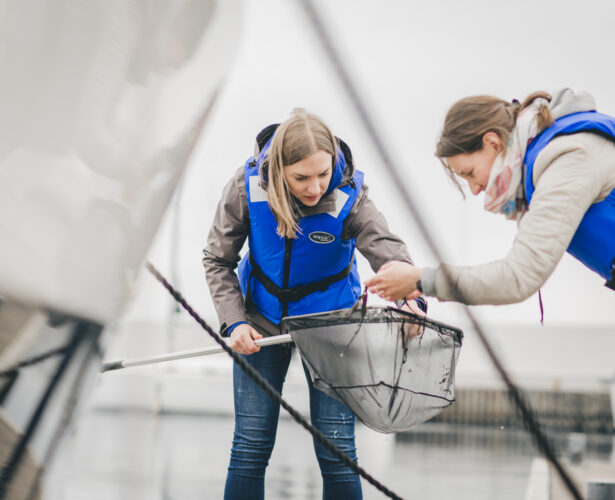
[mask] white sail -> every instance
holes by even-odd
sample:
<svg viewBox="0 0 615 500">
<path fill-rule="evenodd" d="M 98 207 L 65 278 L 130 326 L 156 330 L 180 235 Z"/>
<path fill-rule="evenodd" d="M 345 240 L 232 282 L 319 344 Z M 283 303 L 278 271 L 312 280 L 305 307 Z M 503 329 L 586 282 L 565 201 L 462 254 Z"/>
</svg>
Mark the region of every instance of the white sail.
<svg viewBox="0 0 615 500">
<path fill-rule="evenodd" d="M 0 6 L 0 100 L 0 293 L 5 299 L 62 312 L 103 323 L 120 313 L 144 257 L 227 70 L 238 39 L 240 1 L 81 1 L 3 0 Z"/>
</svg>

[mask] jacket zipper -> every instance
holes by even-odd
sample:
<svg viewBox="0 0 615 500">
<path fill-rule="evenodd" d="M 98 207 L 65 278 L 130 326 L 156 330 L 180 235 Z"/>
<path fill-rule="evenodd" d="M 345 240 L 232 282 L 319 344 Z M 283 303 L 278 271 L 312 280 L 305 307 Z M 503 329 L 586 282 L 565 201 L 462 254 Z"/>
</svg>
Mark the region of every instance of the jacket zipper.
<svg viewBox="0 0 615 500">
<path fill-rule="evenodd" d="M 285 238 L 284 262 L 283 277 L 283 289 L 289 289 L 290 264 L 291 254 L 291 250 L 293 242 L 293 239 Z M 288 303 L 283 303 L 282 317 L 288 316 Z"/>
</svg>

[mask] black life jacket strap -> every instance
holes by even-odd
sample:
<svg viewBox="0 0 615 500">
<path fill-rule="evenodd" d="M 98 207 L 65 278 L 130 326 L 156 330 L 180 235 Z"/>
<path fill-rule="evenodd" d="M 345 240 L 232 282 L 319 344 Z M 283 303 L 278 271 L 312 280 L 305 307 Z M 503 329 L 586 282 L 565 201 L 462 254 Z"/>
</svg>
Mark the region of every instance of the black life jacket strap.
<svg viewBox="0 0 615 500">
<path fill-rule="evenodd" d="M 615 258 L 614 258 L 612 263 L 611 272 L 611 276 L 609 280 L 605 283 L 605 286 L 611 289 L 615 290 Z"/>
<path fill-rule="evenodd" d="M 351 273 L 353 265 L 354 257 L 351 261 L 348 266 L 337 273 L 320 280 L 296 287 L 285 289 L 281 288 L 268 277 L 258 265 L 250 253 L 249 260 L 252 266 L 250 277 L 255 277 L 264 287 L 268 292 L 278 298 L 281 303 L 286 304 L 290 302 L 295 302 L 314 292 L 326 290 L 330 285 L 339 281 L 345 278 Z M 249 282 L 246 300 L 246 305 L 252 305 Z"/>
</svg>

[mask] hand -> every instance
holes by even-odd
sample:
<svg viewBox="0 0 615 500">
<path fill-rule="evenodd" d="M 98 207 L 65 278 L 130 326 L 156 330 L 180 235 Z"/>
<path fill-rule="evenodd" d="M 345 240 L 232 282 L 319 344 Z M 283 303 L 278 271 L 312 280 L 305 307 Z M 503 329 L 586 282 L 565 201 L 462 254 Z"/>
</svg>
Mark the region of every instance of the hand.
<svg viewBox="0 0 615 500">
<path fill-rule="evenodd" d="M 426 316 L 425 312 L 422 310 L 415 300 L 411 300 L 403 304 L 401 309 L 412 313 L 418 316 Z M 404 332 L 406 336 L 411 337 L 418 336 L 422 334 L 424 329 L 424 326 L 413 323 L 408 324 L 404 325 Z"/>
<path fill-rule="evenodd" d="M 263 338 L 262 335 L 259 333 L 246 322 L 235 327 L 231 333 L 230 338 L 229 346 L 232 350 L 241 354 L 251 354 L 259 351 L 261 347 L 254 343 L 254 340 Z"/>
<path fill-rule="evenodd" d="M 393 301 L 403 299 L 410 300 L 420 296 L 421 292 L 416 287 L 416 282 L 420 279 L 421 269 L 414 266 L 406 262 L 398 261 L 390 261 L 382 266 L 379 270 L 377 274 L 365 282 L 365 284 L 370 292 L 375 293 L 386 300 Z"/>
</svg>

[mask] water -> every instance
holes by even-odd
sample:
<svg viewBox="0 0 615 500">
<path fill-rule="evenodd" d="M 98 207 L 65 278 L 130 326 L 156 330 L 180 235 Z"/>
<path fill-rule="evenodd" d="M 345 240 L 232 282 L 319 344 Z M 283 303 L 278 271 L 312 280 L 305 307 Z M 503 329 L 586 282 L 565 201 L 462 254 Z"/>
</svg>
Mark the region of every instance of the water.
<svg viewBox="0 0 615 500">
<path fill-rule="evenodd" d="M 54 474 L 56 492 L 48 497 L 66 500 L 187 500 L 222 498 L 233 427 L 232 418 L 201 415 L 153 415 L 142 412 L 92 411 L 83 417 L 69 447 L 59 459 L 62 464 Z M 360 425 L 356 431 L 360 464 L 379 481 L 404 498 L 478 500 L 524 498 L 533 452 L 513 445 L 483 446 L 475 443 L 455 444 L 414 442 L 378 434 Z M 321 499 L 321 481 L 309 434 L 289 418 L 281 418 L 277 441 L 266 478 L 266 499 Z M 364 481 L 364 499 L 379 499 L 385 496 Z"/>
</svg>

